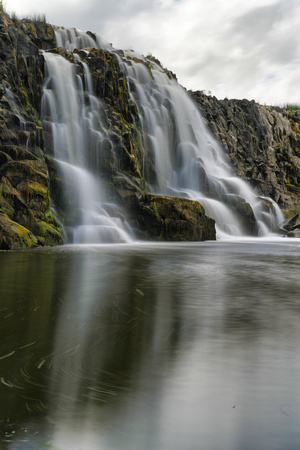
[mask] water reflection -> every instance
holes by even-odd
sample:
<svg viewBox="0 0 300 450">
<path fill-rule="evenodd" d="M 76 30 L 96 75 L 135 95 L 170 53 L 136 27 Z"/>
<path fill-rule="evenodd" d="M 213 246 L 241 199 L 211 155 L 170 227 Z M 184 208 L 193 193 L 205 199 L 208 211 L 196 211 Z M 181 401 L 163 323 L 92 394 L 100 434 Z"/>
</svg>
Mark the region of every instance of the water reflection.
<svg viewBox="0 0 300 450">
<path fill-rule="evenodd" d="M 2 447 L 12 449 L 36 448 L 73 449 L 193 449 L 298 448 L 299 441 L 300 401 L 298 394 L 300 371 L 300 353 L 298 345 L 300 335 L 299 270 L 300 241 L 279 241 L 259 243 L 250 242 L 123 246 L 74 246 L 46 250 L 0 253 L 0 338 L 0 411 Z"/>
</svg>

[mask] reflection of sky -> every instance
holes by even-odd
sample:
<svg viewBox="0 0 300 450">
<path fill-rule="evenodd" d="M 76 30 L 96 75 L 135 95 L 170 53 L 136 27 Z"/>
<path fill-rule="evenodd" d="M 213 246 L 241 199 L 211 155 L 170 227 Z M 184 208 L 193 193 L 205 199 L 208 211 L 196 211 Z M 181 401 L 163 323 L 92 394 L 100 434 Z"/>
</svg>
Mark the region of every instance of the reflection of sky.
<svg viewBox="0 0 300 450">
<path fill-rule="evenodd" d="M 293 64 L 299 60 L 300 5 L 298 0 L 255 0 L 244 2 L 237 0 L 209 0 L 151 0 L 147 2 L 139 0 L 125 0 L 121 3 L 117 0 L 105 1 L 85 0 L 84 5 L 78 0 L 69 0 L 62 3 L 58 0 L 41 4 L 40 0 L 10 0 L 8 10 L 14 10 L 20 16 L 33 12 L 46 13 L 48 21 L 54 24 L 78 28 L 84 31 L 90 30 L 99 34 L 118 48 L 132 48 L 144 54 L 152 53 L 167 67 L 178 75 L 179 82 L 189 89 L 210 91 L 219 98 L 243 98 L 254 99 L 262 103 L 272 103 L 300 102 L 300 92 L 298 88 L 299 68 Z M 276 73 L 277 80 L 270 86 L 267 79 L 269 71 Z"/>
</svg>

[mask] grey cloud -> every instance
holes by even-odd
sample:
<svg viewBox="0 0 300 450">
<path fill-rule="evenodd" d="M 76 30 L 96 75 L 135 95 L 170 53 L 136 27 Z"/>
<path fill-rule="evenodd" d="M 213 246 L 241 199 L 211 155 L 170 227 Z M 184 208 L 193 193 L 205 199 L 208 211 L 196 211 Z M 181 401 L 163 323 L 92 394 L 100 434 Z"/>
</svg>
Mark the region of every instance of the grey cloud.
<svg viewBox="0 0 300 450">
<path fill-rule="evenodd" d="M 290 22 L 295 16 L 300 9 L 299 3 L 292 0 L 281 0 L 276 3 L 271 5 L 255 8 L 249 12 L 238 17 L 233 23 L 229 32 L 235 37 L 235 40 L 239 39 L 245 47 L 249 48 L 251 45 L 266 46 L 271 43 L 270 40 L 272 36 L 276 38 L 277 33 L 282 24 Z M 290 30 L 286 30 L 286 35 L 289 39 L 289 32 L 294 33 L 294 26 Z"/>
<path fill-rule="evenodd" d="M 276 3 L 278 4 L 273 5 L 258 7 L 237 18 L 233 23 L 233 27 L 231 31 L 236 32 L 242 35 L 247 35 L 252 34 L 254 30 L 259 37 L 263 36 L 269 28 L 271 28 L 274 22 L 279 19 L 279 14 L 280 4 Z"/>
<path fill-rule="evenodd" d="M 84 31 L 91 30 L 112 43 L 114 47 L 129 48 L 145 53 L 151 53 L 178 76 L 179 81 L 187 88 L 211 90 L 217 97 L 250 97 L 260 101 L 268 101 L 297 93 L 300 68 L 294 62 L 300 60 L 299 40 L 300 26 L 298 22 L 300 4 L 299 0 L 277 0 L 267 6 L 257 7 L 259 0 L 253 0 L 253 9 L 248 2 L 213 0 L 183 0 L 179 1 L 165 0 L 85 0 L 73 8 L 68 5 L 52 8 L 47 17 L 55 25 L 74 26 Z"/>
</svg>

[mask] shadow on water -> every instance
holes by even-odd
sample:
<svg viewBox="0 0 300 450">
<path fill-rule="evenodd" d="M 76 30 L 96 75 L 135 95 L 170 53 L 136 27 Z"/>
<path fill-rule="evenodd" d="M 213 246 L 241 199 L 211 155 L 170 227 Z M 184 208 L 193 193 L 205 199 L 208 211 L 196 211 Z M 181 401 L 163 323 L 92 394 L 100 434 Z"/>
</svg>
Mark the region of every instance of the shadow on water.
<svg viewBox="0 0 300 450">
<path fill-rule="evenodd" d="M 152 244 L 100 246 L 72 246 L 53 249 L 0 253 L 0 402 L 1 448 L 14 449 L 67 449 L 119 449 L 279 448 L 296 448 L 299 441 L 300 402 L 297 395 L 300 372 L 300 353 L 298 345 L 300 335 L 299 270 L 300 241 L 242 241 L 193 244 Z"/>
</svg>

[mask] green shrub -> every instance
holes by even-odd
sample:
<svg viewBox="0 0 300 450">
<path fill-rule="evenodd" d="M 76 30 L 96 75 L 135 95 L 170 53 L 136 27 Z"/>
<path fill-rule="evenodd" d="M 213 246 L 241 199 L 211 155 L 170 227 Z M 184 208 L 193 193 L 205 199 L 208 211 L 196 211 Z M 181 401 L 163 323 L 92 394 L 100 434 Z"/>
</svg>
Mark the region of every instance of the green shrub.
<svg viewBox="0 0 300 450">
<path fill-rule="evenodd" d="M 286 108 L 284 109 L 291 110 L 298 110 L 300 109 L 300 105 L 294 104 L 290 104 L 288 103 L 282 107 Z"/>
</svg>

